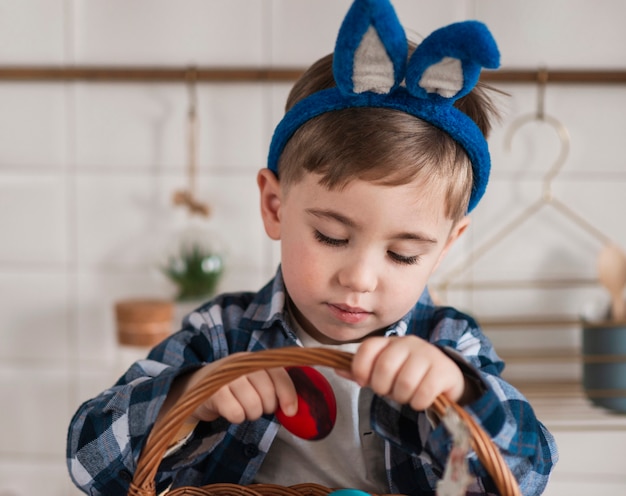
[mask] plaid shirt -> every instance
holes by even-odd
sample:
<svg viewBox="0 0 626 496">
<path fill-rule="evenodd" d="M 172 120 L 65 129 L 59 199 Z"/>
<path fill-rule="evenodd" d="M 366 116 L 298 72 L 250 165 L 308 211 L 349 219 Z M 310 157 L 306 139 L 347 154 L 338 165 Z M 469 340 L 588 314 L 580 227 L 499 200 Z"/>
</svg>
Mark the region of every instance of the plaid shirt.
<svg viewBox="0 0 626 496">
<path fill-rule="evenodd" d="M 182 329 L 154 348 L 146 359 L 135 363 L 115 385 L 82 405 L 71 421 L 67 446 L 67 463 L 73 482 L 87 494 L 126 495 L 139 455 L 173 380 L 180 374 L 233 353 L 297 345 L 295 334 L 285 321 L 285 291 L 280 271 L 259 293 L 222 294 L 185 317 Z M 557 457 L 555 440 L 537 419 L 526 398 L 499 377 L 504 365 L 473 319 L 449 307 L 435 307 L 426 290 L 420 300 L 406 316 L 387 330 L 387 335 L 415 334 L 443 348 L 454 349 L 466 360 L 459 363 L 466 375 L 474 376 L 486 387 L 483 395 L 466 409 L 492 438 L 503 454 L 526 496 L 542 493 Z M 273 415 L 267 415 L 256 421 L 233 425 L 221 420 L 200 423 L 183 447 L 162 461 L 156 480 L 158 492 L 169 486 L 200 486 L 216 482 L 251 484 L 280 426 Z M 437 481 L 441 478 L 451 443 L 444 426 L 433 427 L 425 414 L 375 397 L 372 404 L 372 426 L 385 440 L 385 456 L 389 492 L 411 495 L 434 494 Z M 469 464 L 476 477 L 470 492 L 478 494 L 496 493 L 493 483 L 473 454 Z"/>
</svg>

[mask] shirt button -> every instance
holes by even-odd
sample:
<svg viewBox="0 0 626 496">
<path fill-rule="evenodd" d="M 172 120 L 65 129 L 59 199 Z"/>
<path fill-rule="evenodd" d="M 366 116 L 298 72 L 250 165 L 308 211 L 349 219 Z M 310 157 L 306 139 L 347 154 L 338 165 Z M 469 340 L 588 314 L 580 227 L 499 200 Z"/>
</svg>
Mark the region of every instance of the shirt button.
<svg viewBox="0 0 626 496">
<path fill-rule="evenodd" d="M 259 448 L 254 444 L 246 444 L 243 449 L 244 455 L 248 458 L 253 458 L 257 456 L 259 452 Z"/>
<path fill-rule="evenodd" d="M 122 480 L 127 482 L 131 482 L 133 477 L 132 476 L 130 472 L 126 470 L 121 470 L 118 474 L 118 475 Z"/>
</svg>

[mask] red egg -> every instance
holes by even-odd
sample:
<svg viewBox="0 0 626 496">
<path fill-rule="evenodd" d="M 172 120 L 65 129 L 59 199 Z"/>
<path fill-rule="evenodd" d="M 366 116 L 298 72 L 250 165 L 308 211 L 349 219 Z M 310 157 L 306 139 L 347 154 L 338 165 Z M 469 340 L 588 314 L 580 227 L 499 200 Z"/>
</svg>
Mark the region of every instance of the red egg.
<svg viewBox="0 0 626 496">
<path fill-rule="evenodd" d="M 336 418 L 336 400 L 331 386 L 327 379 L 314 368 L 306 366 L 293 366 L 286 369 L 294 384 L 298 397 L 298 406 L 297 413 L 291 417 L 286 416 L 280 408 L 275 412 L 280 423 L 293 434 L 301 438 L 309 440 L 319 440 L 327 436 L 333 429 Z"/>
</svg>

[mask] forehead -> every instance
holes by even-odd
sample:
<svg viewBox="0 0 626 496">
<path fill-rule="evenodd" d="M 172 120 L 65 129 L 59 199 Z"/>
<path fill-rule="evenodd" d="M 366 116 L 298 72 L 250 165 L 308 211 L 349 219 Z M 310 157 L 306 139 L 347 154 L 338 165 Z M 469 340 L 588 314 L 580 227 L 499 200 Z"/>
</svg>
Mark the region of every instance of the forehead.
<svg viewBox="0 0 626 496">
<path fill-rule="evenodd" d="M 325 208 L 333 208 L 341 210 L 350 215 L 364 220 L 368 218 L 391 219 L 432 223 L 447 222 L 446 214 L 446 187 L 439 181 L 434 181 L 427 177 L 417 176 L 408 182 L 400 184 L 386 184 L 382 182 L 353 179 L 340 186 L 330 187 L 323 184 L 322 177 L 317 174 L 307 173 L 301 181 L 288 187 L 284 194 L 293 198 L 304 207 L 313 205 Z"/>
</svg>

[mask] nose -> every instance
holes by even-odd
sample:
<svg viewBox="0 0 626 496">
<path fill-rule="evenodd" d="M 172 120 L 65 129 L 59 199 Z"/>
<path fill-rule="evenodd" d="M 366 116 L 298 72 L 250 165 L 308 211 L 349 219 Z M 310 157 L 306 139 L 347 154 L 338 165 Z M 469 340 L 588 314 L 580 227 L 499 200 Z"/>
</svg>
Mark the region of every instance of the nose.
<svg viewBox="0 0 626 496">
<path fill-rule="evenodd" d="M 373 292 L 376 288 L 378 283 L 378 278 L 373 264 L 369 262 L 363 257 L 354 256 L 342 266 L 338 273 L 338 280 L 340 285 L 349 289 L 354 292 L 365 293 Z"/>
</svg>

